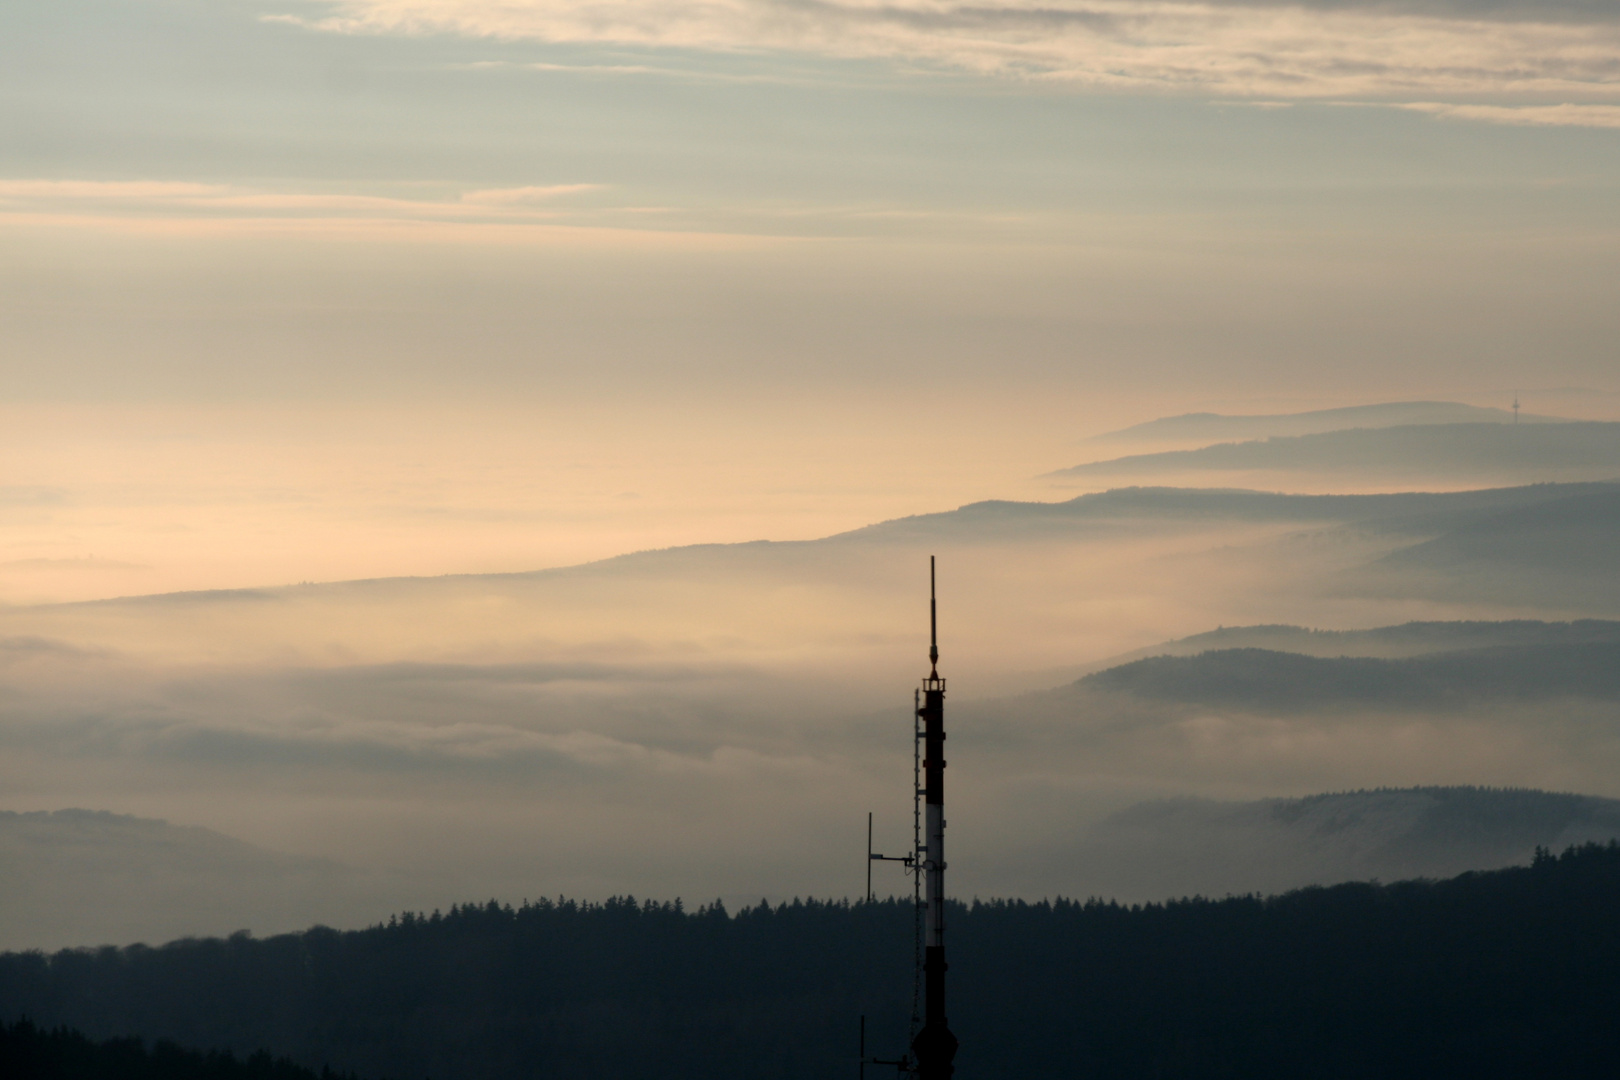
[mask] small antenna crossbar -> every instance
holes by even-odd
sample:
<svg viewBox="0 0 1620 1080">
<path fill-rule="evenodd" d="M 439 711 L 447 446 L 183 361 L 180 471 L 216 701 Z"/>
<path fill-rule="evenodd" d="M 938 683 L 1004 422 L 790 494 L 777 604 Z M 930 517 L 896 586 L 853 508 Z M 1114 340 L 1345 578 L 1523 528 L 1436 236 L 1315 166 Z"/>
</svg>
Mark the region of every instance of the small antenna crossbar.
<svg viewBox="0 0 1620 1080">
<path fill-rule="evenodd" d="M 868 903 L 873 902 L 871 863 L 879 861 L 893 861 L 902 863 L 909 868 L 914 866 L 916 861 L 914 855 L 898 856 L 889 856 L 873 852 L 872 848 L 873 836 L 873 815 L 870 811 L 868 815 L 867 872 L 867 880 L 866 899 Z"/>
<path fill-rule="evenodd" d="M 867 903 L 873 902 L 871 863 L 882 861 L 901 862 L 913 879 L 913 997 L 906 1054 L 896 1059 L 868 1058 L 865 1051 L 865 1016 L 861 1018 L 860 1076 L 864 1080 L 866 1064 L 894 1066 L 900 1075 L 918 1080 L 950 1080 L 958 1041 L 947 1025 L 944 1004 L 945 975 L 944 934 L 944 818 L 943 781 L 945 737 L 943 715 L 945 681 L 938 673 L 937 601 L 935 583 L 935 558 L 930 556 L 930 670 L 913 700 L 913 835 L 911 852 L 904 856 L 886 856 L 872 851 L 873 815 L 868 812 Z"/>
<path fill-rule="evenodd" d="M 864 1014 L 860 1017 L 860 1051 L 859 1055 L 860 1079 L 864 1080 L 866 1065 L 889 1066 L 895 1067 L 899 1075 L 904 1076 L 912 1073 L 912 1064 L 908 1056 L 896 1059 L 883 1059 L 875 1057 L 868 1057 L 866 1051 L 866 1018 Z"/>
<path fill-rule="evenodd" d="M 925 792 L 922 782 L 922 736 L 920 691 L 914 691 L 913 714 L 913 824 L 912 853 L 904 856 L 887 856 L 873 852 L 873 813 L 868 814 L 867 902 L 873 902 L 871 867 L 873 862 L 890 861 L 901 863 L 913 881 L 913 975 L 912 998 L 907 1037 L 908 1048 L 922 1026 L 922 1009 L 925 913 L 919 861 L 925 856 L 922 834 L 922 802 Z M 901 1077 L 916 1077 L 916 1064 L 909 1053 L 897 1059 L 869 1058 L 865 1052 L 865 1015 L 861 1019 L 860 1077 L 864 1080 L 866 1065 L 893 1066 Z"/>
</svg>

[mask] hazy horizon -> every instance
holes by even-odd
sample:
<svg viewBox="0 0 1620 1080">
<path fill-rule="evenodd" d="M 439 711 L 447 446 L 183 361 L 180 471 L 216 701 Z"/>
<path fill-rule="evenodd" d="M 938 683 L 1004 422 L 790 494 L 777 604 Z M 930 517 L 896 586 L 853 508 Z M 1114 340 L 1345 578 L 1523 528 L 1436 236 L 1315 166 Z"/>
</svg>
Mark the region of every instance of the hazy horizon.
<svg viewBox="0 0 1620 1080">
<path fill-rule="evenodd" d="M 1129 807 L 1157 799 L 1259 800 L 1392 785 L 1521 786 L 1620 798 L 1615 704 L 1577 662 L 1594 642 L 1543 642 L 1585 690 L 1450 710 L 1437 671 L 1367 667 L 1409 688 L 1400 709 L 1348 698 L 1332 705 L 1063 689 L 1101 665 L 1226 627 L 1283 624 L 1346 632 L 1424 622 L 1620 619 L 1620 306 L 1619 20 L 1592 3 L 1461 0 L 1294 4 L 1119 1 L 667 5 L 627 0 L 64 0 L 0 13 L 0 811 L 104 810 L 194 828 L 393 882 L 367 903 L 441 904 L 479 894 L 794 895 L 858 870 L 863 812 L 896 829 L 906 820 L 910 689 L 923 672 L 926 558 L 939 556 L 943 669 L 952 681 L 955 884 L 967 893 L 1071 887 L 1076 837 Z"/>
</svg>

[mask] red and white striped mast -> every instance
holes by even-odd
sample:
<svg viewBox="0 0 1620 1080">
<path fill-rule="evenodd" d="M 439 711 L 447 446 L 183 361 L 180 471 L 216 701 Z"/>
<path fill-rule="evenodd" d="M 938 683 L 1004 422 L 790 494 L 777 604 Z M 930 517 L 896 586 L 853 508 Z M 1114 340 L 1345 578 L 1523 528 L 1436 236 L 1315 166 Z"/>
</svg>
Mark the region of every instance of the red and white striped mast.
<svg viewBox="0 0 1620 1080">
<path fill-rule="evenodd" d="M 937 610 L 934 576 L 934 557 L 930 555 L 930 673 L 923 681 L 918 717 L 922 722 L 925 828 L 921 867 L 924 876 L 925 940 L 923 969 L 925 998 L 924 1023 L 911 1044 L 918 1080 L 948 1080 L 953 1074 L 958 1041 L 948 1027 L 945 1008 L 945 976 L 947 969 L 944 944 L 945 916 L 944 798 L 945 738 L 943 710 L 946 682 L 938 673 Z"/>
</svg>

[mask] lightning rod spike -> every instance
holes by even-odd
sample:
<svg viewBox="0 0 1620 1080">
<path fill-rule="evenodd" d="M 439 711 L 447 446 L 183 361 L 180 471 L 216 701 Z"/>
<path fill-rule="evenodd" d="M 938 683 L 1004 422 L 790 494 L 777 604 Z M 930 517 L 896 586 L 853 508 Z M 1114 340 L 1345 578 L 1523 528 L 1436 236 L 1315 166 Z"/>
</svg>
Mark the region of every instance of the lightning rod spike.
<svg viewBox="0 0 1620 1080">
<path fill-rule="evenodd" d="M 933 677 L 937 678 L 938 649 L 937 644 L 937 607 L 935 583 L 935 557 L 930 555 L 930 619 L 931 641 L 929 656 Z"/>
</svg>

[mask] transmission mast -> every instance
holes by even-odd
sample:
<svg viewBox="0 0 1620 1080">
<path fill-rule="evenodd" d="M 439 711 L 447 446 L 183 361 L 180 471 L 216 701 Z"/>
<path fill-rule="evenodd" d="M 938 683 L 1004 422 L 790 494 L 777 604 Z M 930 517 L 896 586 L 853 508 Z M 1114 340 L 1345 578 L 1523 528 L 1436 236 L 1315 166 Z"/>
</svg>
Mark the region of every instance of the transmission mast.
<svg viewBox="0 0 1620 1080">
<path fill-rule="evenodd" d="M 933 555 L 930 559 L 930 673 L 922 682 L 922 704 L 918 714 L 922 722 L 925 832 L 925 846 L 921 853 L 924 878 L 925 932 L 924 965 L 924 1024 L 912 1042 L 918 1080 L 948 1080 L 953 1074 L 958 1041 L 947 1025 L 945 983 L 947 967 L 944 942 L 945 923 L 944 790 L 944 702 L 946 682 L 938 673 L 937 612 Z"/>
<path fill-rule="evenodd" d="M 872 852 L 872 818 L 868 815 L 867 870 L 867 903 L 872 902 L 871 863 L 875 861 L 900 861 L 914 877 L 916 928 L 915 976 L 909 1053 L 895 1060 L 867 1057 L 865 1047 L 865 1017 L 861 1019 L 860 1076 L 864 1079 L 867 1064 L 894 1066 L 900 1075 L 922 1080 L 950 1080 L 959 1043 L 947 1024 L 945 997 L 945 887 L 943 771 L 945 767 L 943 704 L 947 682 L 938 674 L 937 603 L 935 585 L 935 559 L 930 556 L 930 671 L 913 697 L 913 853 L 899 858 Z M 920 1017 L 917 997 L 923 998 Z"/>
</svg>

